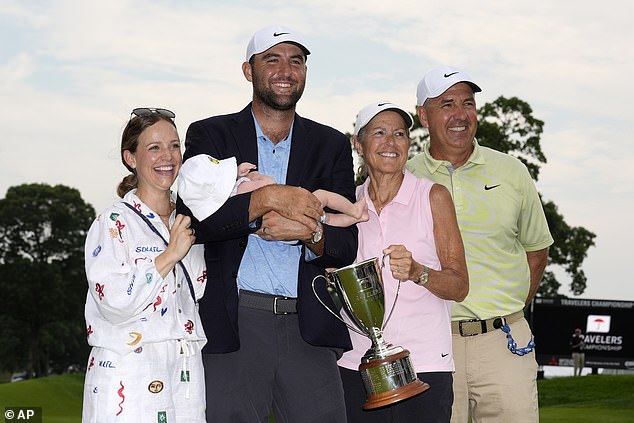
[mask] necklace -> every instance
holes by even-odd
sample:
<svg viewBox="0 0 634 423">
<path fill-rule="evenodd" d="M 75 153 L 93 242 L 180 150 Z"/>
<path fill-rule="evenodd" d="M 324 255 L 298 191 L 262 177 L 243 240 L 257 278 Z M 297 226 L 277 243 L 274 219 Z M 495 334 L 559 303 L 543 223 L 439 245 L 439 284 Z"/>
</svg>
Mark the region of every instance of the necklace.
<svg viewBox="0 0 634 423">
<path fill-rule="evenodd" d="M 390 202 L 387 203 L 382 206 L 376 208 L 377 212 L 377 214 L 379 214 L 380 215 L 385 206 L 388 206 L 386 205 Z"/>
<path fill-rule="evenodd" d="M 378 214 L 392 201 L 397 194 L 403 179 L 403 174 L 400 174 L 400 179 L 395 179 L 391 178 L 380 180 L 374 184 L 370 184 L 368 191 L 370 199 L 374 204 Z M 383 205 L 378 205 L 380 201 Z"/>
<path fill-rule="evenodd" d="M 375 199 L 371 201 L 373 201 L 375 205 L 375 208 L 379 214 L 380 214 L 385 207 L 386 206 L 390 203 L 393 198 L 394 197 L 390 195 L 386 201 L 380 206 L 378 205 L 379 199 L 377 195 L 376 194 L 374 195 Z"/>
<path fill-rule="evenodd" d="M 172 202 L 170 202 L 168 210 L 168 212 L 164 214 L 157 212 L 158 214 L 161 218 L 168 218 L 171 214 L 175 208 L 175 204 Z"/>
<path fill-rule="evenodd" d="M 165 226 L 169 228 L 170 227 L 169 222 L 169 218 L 171 214 L 175 208 L 175 204 L 171 202 L 170 201 L 169 209 L 168 213 L 164 214 L 157 212 L 161 220 L 165 225 Z"/>
</svg>

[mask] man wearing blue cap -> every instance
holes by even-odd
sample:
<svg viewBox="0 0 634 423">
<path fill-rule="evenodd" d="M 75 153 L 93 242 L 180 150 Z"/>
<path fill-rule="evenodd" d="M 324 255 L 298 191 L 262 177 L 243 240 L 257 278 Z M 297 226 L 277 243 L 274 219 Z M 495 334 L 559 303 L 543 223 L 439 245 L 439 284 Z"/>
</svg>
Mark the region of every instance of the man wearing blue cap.
<svg viewBox="0 0 634 423">
<path fill-rule="evenodd" d="M 317 189 L 332 190 L 354 202 L 355 196 L 351 146 L 347 137 L 334 129 L 299 116 L 294 109 L 304 90 L 309 51 L 301 36 L 288 27 L 272 26 L 257 31 L 249 43 L 242 71 L 253 88 L 252 102 L 240 112 L 206 119 L 191 124 L 187 132 L 184 160 L 204 153 L 221 160 L 234 156 L 238 162 L 256 163 L 258 172 L 272 177 L 278 183 L 231 197 L 213 214 L 201 221 L 191 218 L 198 242 L 204 242 L 209 287 L 200 303 L 200 315 L 209 342 L 203 351 L 207 394 L 207 421 L 212 422 L 267 422 L 271 410 L 277 422 L 346 422 L 343 391 L 336 361 L 351 345 L 347 328 L 321 305 L 312 292 L 311 281 L 327 267 L 339 268 L 354 262 L 357 248 L 357 227 L 338 228 L 320 224 L 324 212 L 319 201 L 311 192 Z M 318 286 L 320 298 L 328 299 L 325 286 Z M 186 213 L 187 209 L 179 200 L 179 207 Z"/>
<path fill-rule="evenodd" d="M 453 383 L 454 397 L 451 422 L 475 422 L 538 422 L 538 411 L 536 378 L 537 370 L 532 335 L 522 309 L 531 302 L 542 279 L 548 256 L 548 248 L 553 242 L 536 188 L 525 166 L 514 157 L 479 145 L 475 138 L 477 123 L 475 93 L 482 91 L 467 73 L 457 68 L 444 66 L 429 71 L 420 82 L 417 91 L 417 113 L 422 125 L 429 130 L 429 140 L 424 144 L 422 153 L 410 160 L 408 167 L 417 176 L 426 177 L 447 187 L 452 196 L 465 249 L 469 278 L 469 295 L 460 303 L 454 303 L 452 310 L 452 335 L 455 370 Z"/>
</svg>

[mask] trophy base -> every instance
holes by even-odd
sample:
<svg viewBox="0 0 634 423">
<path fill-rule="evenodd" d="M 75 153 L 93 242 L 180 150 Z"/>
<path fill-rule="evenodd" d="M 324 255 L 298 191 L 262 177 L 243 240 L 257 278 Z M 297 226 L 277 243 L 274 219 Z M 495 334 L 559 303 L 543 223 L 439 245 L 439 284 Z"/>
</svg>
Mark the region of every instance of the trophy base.
<svg viewBox="0 0 634 423">
<path fill-rule="evenodd" d="M 365 386 L 367 394 L 367 399 L 363 406 L 364 411 L 390 405 L 417 395 L 424 392 L 430 388 L 430 385 L 418 379 L 413 369 L 409 355 L 409 351 L 404 350 L 394 355 L 381 358 L 371 359 L 367 362 L 360 365 L 359 370 Z"/>
</svg>

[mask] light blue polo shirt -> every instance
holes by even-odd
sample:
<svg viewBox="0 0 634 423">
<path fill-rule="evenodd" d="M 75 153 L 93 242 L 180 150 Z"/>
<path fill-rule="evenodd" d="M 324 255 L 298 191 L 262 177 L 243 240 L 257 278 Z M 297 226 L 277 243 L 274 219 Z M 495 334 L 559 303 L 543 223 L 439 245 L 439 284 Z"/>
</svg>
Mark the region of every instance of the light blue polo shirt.
<svg viewBox="0 0 634 423">
<path fill-rule="evenodd" d="M 248 238 L 248 243 L 239 268 L 238 277 L 238 287 L 245 290 L 289 297 L 297 297 L 298 269 L 302 246 L 301 244 L 290 244 L 285 242 L 269 241 L 264 240 L 251 233 Z M 293 126 L 291 128 L 288 137 L 276 144 L 265 136 L 254 115 L 258 149 L 258 172 L 273 177 L 278 184 L 286 184 L 287 171 L 290 154 Z"/>
</svg>

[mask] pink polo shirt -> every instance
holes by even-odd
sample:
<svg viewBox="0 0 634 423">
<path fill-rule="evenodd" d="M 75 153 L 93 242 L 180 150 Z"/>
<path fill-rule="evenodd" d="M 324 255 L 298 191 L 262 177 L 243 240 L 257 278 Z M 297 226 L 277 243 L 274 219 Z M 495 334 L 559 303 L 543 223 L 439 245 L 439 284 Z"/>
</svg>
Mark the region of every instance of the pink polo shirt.
<svg viewBox="0 0 634 423">
<path fill-rule="evenodd" d="M 359 234 L 359 243 L 356 262 L 376 257 L 381 258 L 383 249 L 391 245 L 404 245 L 412 254 L 414 260 L 436 270 L 440 269 L 433 233 L 433 222 L 428 194 L 433 184 L 430 180 L 416 178 L 411 172 L 404 170 L 404 180 L 395 198 L 385 206 L 379 217 L 368 194 L 369 179 L 357 189 L 357 200 L 364 196 L 368 199 L 369 221 L 357 223 Z M 410 351 L 410 357 L 417 373 L 425 372 L 454 371 L 451 335 L 451 301 L 440 299 L 425 288 L 418 285 L 411 281 L 403 281 L 401 286 L 397 301 L 392 315 L 383 332 L 383 337 L 385 341 L 396 346 L 400 346 Z M 369 338 L 350 331 L 350 335 L 353 345 L 353 350 L 346 352 L 338 362 L 341 367 L 357 370 L 362 357 L 371 345 Z M 389 270 L 389 258 L 386 258 L 386 264 L 382 272 L 385 296 L 385 318 L 389 315 L 396 293 L 398 282 Z"/>
</svg>

